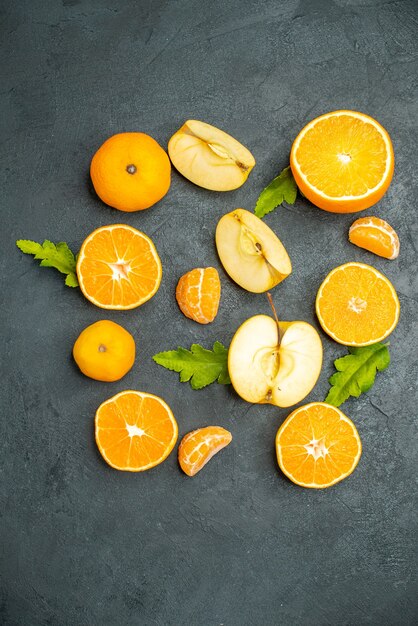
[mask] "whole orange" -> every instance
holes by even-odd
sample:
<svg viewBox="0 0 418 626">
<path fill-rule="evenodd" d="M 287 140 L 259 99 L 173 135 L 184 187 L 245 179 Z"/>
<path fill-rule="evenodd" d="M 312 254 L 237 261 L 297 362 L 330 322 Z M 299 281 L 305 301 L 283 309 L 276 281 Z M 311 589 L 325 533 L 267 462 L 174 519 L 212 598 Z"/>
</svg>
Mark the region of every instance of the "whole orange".
<svg viewBox="0 0 418 626">
<path fill-rule="evenodd" d="M 109 320 L 101 320 L 86 327 L 80 334 L 73 347 L 73 356 L 80 370 L 87 376 L 99 381 L 112 382 L 120 379 L 132 368 L 135 358 L 135 342 L 131 334 L 121 326 Z"/>
<path fill-rule="evenodd" d="M 135 132 L 115 134 L 104 142 L 93 157 L 90 168 L 90 173 L 94 188 L 101 200 L 112 207 L 122 211 L 131 212 L 147 209 L 163 198 L 170 188 L 171 165 L 167 154 L 155 140 L 147 134 Z"/>
</svg>

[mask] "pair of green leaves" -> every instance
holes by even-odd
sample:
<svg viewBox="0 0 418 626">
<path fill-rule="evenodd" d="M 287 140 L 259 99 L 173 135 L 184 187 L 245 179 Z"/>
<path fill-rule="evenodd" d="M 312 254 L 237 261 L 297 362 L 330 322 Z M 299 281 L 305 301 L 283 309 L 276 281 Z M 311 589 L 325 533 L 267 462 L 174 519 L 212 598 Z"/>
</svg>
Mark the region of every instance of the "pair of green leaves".
<svg viewBox="0 0 418 626">
<path fill-rule="evenodd" d="M 46 239 L 42 244 L 29 240 L 19 240 L 15 242 L 17 246 L 23 253 L 34 255 L 34 259 L 41 260 L 40 266 L 45 267 L 51 267 L 66 275 L 65 284 L 70 287 L 79 287 L 76 272 L 76 257 L 65 242 L 60 242 L 55 244 Z"/>
<path fill-rule="evenodd" d="M 351 396 L 356 398 L 371 388 L 375 381 L 377 371 L 382 371 L 387 368 L 390 362 L 390 357 L 387 345 L 379 343 L 369 346 L 348 348 L 350 354 L 337 359 L 334 363 L 337 371 L 330 379 L 331 389 L 324 401 L 335 406 L 339 406 Z M 228 350 L 221 343 L 216 341 L 212 350 L 207 350 L 197 344 L 193 344 L 190 351 L 181 347 L 177 349 L 159 353 L 153 357 L 154 361 L 167 369 L 180 373 L 180 382 L 190 382 L 192 389 L 200 389 L 216 381 L 221 384 L 229 384 L 230 380 L 228 372 Z"/>
</svg>

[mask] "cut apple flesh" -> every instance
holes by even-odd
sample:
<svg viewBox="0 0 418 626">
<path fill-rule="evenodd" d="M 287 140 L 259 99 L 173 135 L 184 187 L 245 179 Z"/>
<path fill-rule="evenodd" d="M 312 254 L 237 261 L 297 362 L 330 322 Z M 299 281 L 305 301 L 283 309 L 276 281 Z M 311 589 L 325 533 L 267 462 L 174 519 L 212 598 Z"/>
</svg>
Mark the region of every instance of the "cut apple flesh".
<svg viewBox="0 0 418 626">
<path fill-rule="evenodd" d="M 279 330 L 275 320 L 265 315 L 258 315 L 249 319 L 239 327 L 230 345 L 228 357 L 228 368 L 232 384 L 236 392 L 245 400 L 252 403 L 268 403 L 281 407 L 289 407 L 299 402 L 308 395 L 316 383 L 322 367 L 322 344 L 318 333 L 311 325 L 303 321 L 279 322 L 281 340 L 279 346 Z"/>
<path fill-rule="evenodd" d="M 194 120 L 188 120 L 171 138 L 168 145 L 168 153 L 173 164 L 180 173 L 195 184 L 210 190 L 221 191 L 228 191 L 238 188 L 244 183 L 255 164 L 255 160 L 250 151 L 232 137 L 223 131 L 206 123 Z"/>
<path fill-rule="evenodd" d="M 270 290 L 290 274 L 292 270 L 290 259 L 282 243 L 271 229 L 259 218 L 252 213 L 243 209 L 237 209 L 223 216 L 218 223 L 216 231 L 216 246 L 222 265 L 231 278 L 242 287 L 250 292 L 261 293 Z"/>
</svg>

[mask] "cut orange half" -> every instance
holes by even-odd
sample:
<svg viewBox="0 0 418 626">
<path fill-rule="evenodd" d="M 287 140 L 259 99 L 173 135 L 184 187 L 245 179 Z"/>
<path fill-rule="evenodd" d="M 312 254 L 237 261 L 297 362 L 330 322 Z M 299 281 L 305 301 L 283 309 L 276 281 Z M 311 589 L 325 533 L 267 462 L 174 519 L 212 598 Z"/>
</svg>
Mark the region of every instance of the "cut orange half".
<svg viewBox="0 0 418 626">
<path fill-rule="evenodd" d="M 360 458 L 362 450 L 361 441 L 355 426 L 349 418 L 337 408 L 322 402 L 314 402 L 298 408 L 290 414 L 279 429 L 276 436 L 276 450 L 279 467 L 288 478 L 297 485 L 307 488 L 322 489 L 333 485 L 348 477 L 356 467 Z"/>
<path fill-rule="evenodd" d="M 394 165 L 393 149 L 389 134 L 377 121 L 365 114 L 348 110 L 338 110 L 318 117 L 306 125 L 295 139 L 291 150 L 290 163 L 293 175 L 300 191 L 314 204 L 320 208 L 331 212 L 344 213 L 361 211 L 373 205 L 380 200 L 388 188 L 393 175 Z"/>
<path fill-rule="evenodd" d="M 361 263 L 352 262 L 337 267 L 329 273 L 319 288 L 316 300 L 316 312 L 320 323 L 324 331 L 338 343 L 351 346 L 365 346 L 384 340 L 394 329 L 397 325 L 400 313 L 400 303 L 395 289 L 388 278 L 371 266 Z"/>
<path fill-rule="evenodd" d="M 85 297 L 97 306 L 106 309 L 124 310 L 136 308 L 151 298 L 157 291 L 161 281 L 162 273 L 162 265 L 156 249 L 151 239 L 142 232 L 130 226 L 121 224 L 100 227 L 90 234 L 82 244 L 77 261 L 77 275 L 80 287 Z"/>
<path fill-rule="evenodd" d="M 100 405 L 95 415 L 95 437 L 98 448 L 105 461 L 112 467 L 119 470 L 135 472 L 145 471 L 163 462 L 174 448 L 178 435 L 178 428 L 177 423 L 169 406 L 160 398 L 154 395 L 143 392 L 128 390 L 120 393 L 110 398 Z"/>
</svg>

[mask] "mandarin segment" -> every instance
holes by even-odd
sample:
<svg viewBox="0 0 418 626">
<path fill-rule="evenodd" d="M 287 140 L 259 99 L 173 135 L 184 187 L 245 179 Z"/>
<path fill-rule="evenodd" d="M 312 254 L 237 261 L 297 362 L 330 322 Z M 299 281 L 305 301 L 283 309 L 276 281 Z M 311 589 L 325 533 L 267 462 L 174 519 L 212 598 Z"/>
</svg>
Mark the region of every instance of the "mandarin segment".
<svg viewBox="0 0 418 626">
<path fill-rule="evenodd" d="M 374 268 L 365 264 L 352 262 L 339 266 L 330 272 L 319 288 L 316 300 L 316 312 L 320 323 L 324 331 L 337 342 L 344 345 L 357 346 L 364 346 L 382 341 L 393 331 L 397 324 L 400 312 L 399 300 L 395 290 L 388 278 Z"/>
<path fill-rule="evenodd" d="M 85 297 L 97 306 L 107 309 L 124 310 L 136 308 L 151 298 L 157 291 L 161 281 L 162 273 L 161 262 L 156 249 L 151 239 L 142 232 L 128 225 L 119 224 L 101 227 L 90 234 L 82 244 L 77 262 L 77 275 L 80 287 Z"/>
<path fill-rule="evenodd" d="M 146 209 L 158 202 L 168 191 L 170 184 L 171 168 L 170 161 L 167 154 L 152 137 L 143 133 L 132 132 L 116 134 L 105 141 L 95 154 L 91 162 L 90 173 L 95 191 L 102 201 L 112 207 L 122 211 L 131 212 Z"/>
<path fill-rule="evenodd" d="M 331 212 L 346 213 L 364 210 L 379 201 L 386 191 L 392 179 L 394 167 L 393 147 L 388 133 L 378 122 L 369 116 L 355 111 L 342 110 L 329 113 L 316 118 L 305 126 L 294 141 L 291 152 L 290 164 L 297 186 L 307 199 L 320 208 Z"/>
<path fill-rule="evenodd" d="M 223 428 L 218 426 L 210 426 L 204 428 L 198 429 L 185 435 L 180 444 L 178 452 L 179 463 L 182 470 L 189 476 L 193 476 L 201 470 L 211 458 L 232 441 L 232 434 Z"/>
<path fill-rule="evenodd" d="M 160 398 L 151 394 L 143 392 L 128 390 L 120 393 L 104 402 L 97 410 L 95 418 L 95 435 L 98 448 L 105 461 L 115 469 L 134 472 L 145 471 L 163 462 L 171 452 L 177 440 L 178 434 L 177 423 L 169 406 Z"/>
<path fill-rule="evenodd" d="M 219 275 L 216 269 L 212 267 L 206 268 L 196 268 L 188 272 L 179 279 L 176 290 L 176 298 L 180 309 L 185 316 L 201 324 L 207 324 L 212 322 L 215 318 L 217 314 L 219 306 L 221 287 Z"/>
<path fill-rule="evenodd" d="M 362 452 L 361 441 L 356 428 L 349 418 L 337 408 L 325 403 L 317 402 L 300 407 L 291 413 L 279 429 L 276 436 L 276 449 L 277 457 L 280 468 L 289 479 L 300 486 L 310 488 L 325 488 L 337 483 L 349 476 L 358 464 Z"/>
<path fill-rule="evenodd" d="M 359 247 L 367 250 L 379 256 L 392 260 L 398 258 L 400 247 L 399 239 L 395 230 L 383 219 L 372 216 L 358 219 L 351 225 L 349 231 L 349 241 Z"/>
</svg>

